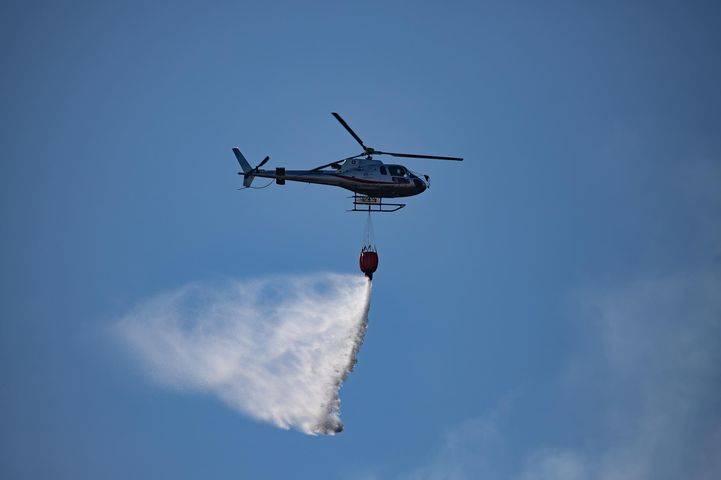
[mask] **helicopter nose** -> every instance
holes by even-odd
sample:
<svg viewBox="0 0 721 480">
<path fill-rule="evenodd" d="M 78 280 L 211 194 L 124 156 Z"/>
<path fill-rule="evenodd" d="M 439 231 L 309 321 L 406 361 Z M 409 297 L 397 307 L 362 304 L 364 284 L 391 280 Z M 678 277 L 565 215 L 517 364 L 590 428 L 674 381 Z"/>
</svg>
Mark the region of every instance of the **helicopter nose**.
<svg viewBox="0 0 721 480">
<path fill-rule="evenodd" d="M 425 191 L 428 187 L 428 186 L 424 181 L 417 177 L 412 180 L 415 185 L 419 190 L 421 192 Z"/>
</svg>

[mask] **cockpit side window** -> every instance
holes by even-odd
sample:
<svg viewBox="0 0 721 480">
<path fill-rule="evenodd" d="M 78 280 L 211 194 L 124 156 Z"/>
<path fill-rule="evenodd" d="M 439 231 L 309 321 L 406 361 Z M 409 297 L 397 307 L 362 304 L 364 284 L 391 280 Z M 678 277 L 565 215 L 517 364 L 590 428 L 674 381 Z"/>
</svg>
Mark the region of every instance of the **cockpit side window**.
<svg viewBox="0 0 721 480">
<path fill-rule="evenodd" d="M 387 170 L 385 166 L 381 166 L 379 167 L 381 175 L 387 175 Z"/>
<path fill-rule="evenodd" d="M 405 176 L 407 172 L 405 168 L 401 166 L 393 165 L 389 165 L 388 168 L 392 176 L 396 176 L 401 177 Z"/>
</svg>

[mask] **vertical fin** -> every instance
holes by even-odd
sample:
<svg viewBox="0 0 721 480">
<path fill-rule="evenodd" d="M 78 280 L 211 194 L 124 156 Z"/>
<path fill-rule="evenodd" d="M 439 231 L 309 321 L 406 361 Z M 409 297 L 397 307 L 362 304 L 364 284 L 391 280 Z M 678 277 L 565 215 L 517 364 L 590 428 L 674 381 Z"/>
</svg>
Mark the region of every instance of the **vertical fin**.
<svg viewBox="0 0 721 480">
<path fill-rule="evenodd" d="M 238 148 L 233 148 L 233 151 L 240 166 L 245 174 L 246 174 L 252 170 L 251 166 L 250 165 Z"/>
</svg>

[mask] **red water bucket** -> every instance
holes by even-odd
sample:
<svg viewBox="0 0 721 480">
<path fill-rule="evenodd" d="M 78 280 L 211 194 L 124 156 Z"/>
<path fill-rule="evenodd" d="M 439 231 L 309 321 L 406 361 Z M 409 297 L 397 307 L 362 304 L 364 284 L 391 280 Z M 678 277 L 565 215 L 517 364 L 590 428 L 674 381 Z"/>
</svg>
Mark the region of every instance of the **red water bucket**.
<svg viewBox="0 0 721 480">
<path fill-rule="evenodd" d="M 370 279 L 372 280 L 373 274 L 377 269 L 379 261 L 377 251 L 365 250 L 360 253 L 359 263 L 361 271 Z"/>
</svg>

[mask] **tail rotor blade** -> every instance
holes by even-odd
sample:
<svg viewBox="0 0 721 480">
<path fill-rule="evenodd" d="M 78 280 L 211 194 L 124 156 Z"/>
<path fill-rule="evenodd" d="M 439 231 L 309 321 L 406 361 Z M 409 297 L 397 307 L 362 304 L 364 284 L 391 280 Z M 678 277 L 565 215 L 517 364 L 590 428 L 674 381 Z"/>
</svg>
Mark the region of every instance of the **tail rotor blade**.
<svg viewBox="0 0 721 480">
<path fill-rule="evenodd" d="M 268 156 L 266 156 L 255 168 L 255 170 L 257 170 L 259 169 L 269 161 L 270 157 Z"/>
</svg>

